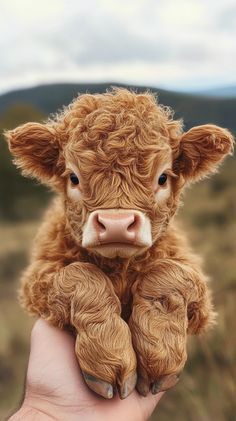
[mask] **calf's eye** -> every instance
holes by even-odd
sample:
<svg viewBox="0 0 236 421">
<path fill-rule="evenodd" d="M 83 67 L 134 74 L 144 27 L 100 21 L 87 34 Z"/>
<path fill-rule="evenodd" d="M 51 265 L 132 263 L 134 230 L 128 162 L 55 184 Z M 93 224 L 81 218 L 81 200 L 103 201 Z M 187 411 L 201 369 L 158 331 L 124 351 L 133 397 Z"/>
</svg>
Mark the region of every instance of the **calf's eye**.
<svg viewBox="0 0 236 421">
<path fill-rule="evenodd" d="M 79 184 L 79 180 L 76 174 L 75 173 L 71 173 L 70 176 L 71 183 L 74 185 L 78 185 Z"/>
<path fill-rule="evenodd" d="M 166 183 L 167 179 L 167 174 L 163 173 L 164 174 L 161 174 L 158 180 L 158 184 L 161 186 L 162 186 Z"/>
</svg>

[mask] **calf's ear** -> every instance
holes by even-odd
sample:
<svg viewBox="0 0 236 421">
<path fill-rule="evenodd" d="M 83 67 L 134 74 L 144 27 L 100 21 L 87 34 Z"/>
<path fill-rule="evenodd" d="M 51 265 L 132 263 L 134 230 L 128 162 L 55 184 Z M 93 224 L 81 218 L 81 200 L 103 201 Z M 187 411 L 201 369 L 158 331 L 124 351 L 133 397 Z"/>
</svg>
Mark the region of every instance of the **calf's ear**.
<svg viewBox="0 0 236 421">
<path fill-rule="evenodd" d="M 34 177 L 45 182 L 49 181 L 56 172 L 56 167 L 59 156 L 59 144 L 56 133 L 55 128 L 49 125 L 37 123 L 29 123 L 22 125 L 13 130 L 5 132 L 5 136 L 8 143 L 10 152 L 14 155 L 14 162 L 22 171 L 24 175 Z"/>
<path fill-rule="evenodd" d="M 234 140 L 232 134 L 227 130 L 214 125 L 208 124 L 194 127 L 182 135 L 179 146 L 180 146 L 179 153 L 174 165 L 175 165 L 177 172 L 181 173 L 186 180 L 192 181 L 196 181 L 216 171 L 218 166 L 227 155 L 233 153 Z"/>
</svg>

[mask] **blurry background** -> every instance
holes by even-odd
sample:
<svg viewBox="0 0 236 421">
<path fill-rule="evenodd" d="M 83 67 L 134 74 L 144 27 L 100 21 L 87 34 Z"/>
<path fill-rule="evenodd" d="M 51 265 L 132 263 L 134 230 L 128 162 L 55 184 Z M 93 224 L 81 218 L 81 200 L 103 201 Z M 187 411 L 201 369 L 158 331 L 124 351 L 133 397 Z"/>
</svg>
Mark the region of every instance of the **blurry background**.
<svg viewBox="0 0 236 421">
<path fill-rule="evenodd" d="M 126 84 L 130 86 L 149 87 L 158 92 L 160 102 L 171 106 L 176 112 L 176 117 L 183 117 L 186 129 L 192 126 L 208 122 L 227 127 L 236 135 L 236 2 L 231 0 L 116 0 L 56 0 L 33 2 L 29 0 L 0 0 L 0 41 L 1 53 L 0 76 L 0 130 L 12 128 L 21 123 L 32 120 L 39 121 L 69 102 L 80 92 L 103 92 L 111 85 Z M 183 227 L 188 231 L 193 246 L 204 258 L 206 271 L 211 275 L 215 305 L 219 314 L 218 325 L 208 337 L 190 338 L 188 363 L 179 385 L 165 396 L 152 419 L 162 421 L 173 419 L 177 421 L 219 421 L 236 419 L 236 325 L 235 320 L 236 284 L 236 158 L 229 158 L 216 176 L 194 186 L 185 196 L 185 206 L 180 211 L 178 217 Z M 20 273 L 27 264 L 32 241 L 44 210 L 52 195 L 45 188 L 23 178 L 14 167 L 1 134 L 0 145 L 0 419 L 4 419 L 17 404 L 22 395 L 24 375 L 28 356 L 30 330 L 33 322 L 18 306 L 16 294 Z"/>
</svg>

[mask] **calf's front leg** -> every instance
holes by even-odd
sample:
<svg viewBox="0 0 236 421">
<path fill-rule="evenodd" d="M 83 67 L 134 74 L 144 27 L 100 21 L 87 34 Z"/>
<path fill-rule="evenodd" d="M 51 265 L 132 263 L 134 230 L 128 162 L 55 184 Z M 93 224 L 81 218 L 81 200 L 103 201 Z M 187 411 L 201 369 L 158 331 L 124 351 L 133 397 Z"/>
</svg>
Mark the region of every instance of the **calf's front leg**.
<svg viewBox="0 0 236 421">
<path fill-rule="evenodd" d="M 81 263 L 72 266 L 67 276 L 78 281 L 76 287 L 71 303 L 71 323 L 75 328 L 77 332 L 76 345 L 76 354 L 86 382 L 91 389 L 106 398 L 111 398 L 117 386 L 121 398 L 126 398 L 132 391 L 135 387 L 137 378 L 136 373 L 136 357 L 133 349 L 130 331 L 128 326 L 120 316 L 121 312 L 121 305 L 119 300 L 115 293 L 110 279 L 99 269 L 95 265 L 87 263 Z"/>
<path fill-rule="evenodd" d="M 39 315 L 52 324 L 61 328 L 72 325 L 77 333 L 75 351 L 86 382 L 91 389 L 106 398 L 111 398 L 117 386 L 121 398 L 126 398 L 136 386 L 136 357 L 132 345 L 131 336 L 128 326 L 121 318 L 121 306 L 118 298 L 115 294 L 110 279 L 95 265 L 87 263 L 73 263 L 65 267 L 56 262 L 54 264 L 38 261 L 31 265 L 23 277 L 20 296 L 23 306 L 31 312 Z"/>
<path fill-rule="evenodd" d="M 154 394 L 168 389 L 176 384 L 187 359 L 186 348 L 187 332 L 197 333 L 202 328 L 211 320 L 213 315 L 212 308 L 204 277 L 200 272 L 185 264 L 169 259 L 158 262 L 147 274 L 139 276 L 133 288 L 133 308 L 129 323 L 133 341 L 133 345 L 136 352 L 138 364 L 138 376 L 137 389 L 144 397 L 150 389 Z"/>
</svg>

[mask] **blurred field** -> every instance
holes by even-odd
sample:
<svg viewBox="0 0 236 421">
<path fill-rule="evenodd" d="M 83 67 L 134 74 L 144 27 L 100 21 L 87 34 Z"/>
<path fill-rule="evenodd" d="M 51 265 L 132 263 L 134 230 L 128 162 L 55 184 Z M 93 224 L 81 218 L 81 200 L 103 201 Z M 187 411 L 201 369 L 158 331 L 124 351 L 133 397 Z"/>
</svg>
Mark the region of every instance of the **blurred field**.
<svg viewBox="0 0 236 421">
<path fill-rule="evenodd" d="M 230 157 L 225 163 L 220 172 L 211 179 L 197 184 L 186 193 L 184 200 L 184 206 L 180 211 L 178 217 L 181 224 L 188 232 L 193 246 L 204 258 L 206 272 L 211 275 L 215 306 L 218 312 L 218 324 L 213 331 L 205 337 L 190 339 L 188 363 L 178 386 L 164 397 L 151 420 L 168 421 L 173 419 L 177 421 L 232 421 L 236 419 L 236 319 L 235 315 L 236 297 L 236 160 Z M 22 395 L 24 378 L 28 355 L 30 330 L 33 322 L 18 306 L 16 295 L 20 273 L 26 265 L 33 238 L 38 227 L 43 210 L 50 196 L 44 189 L 20 177 L 11 164 L 5 147 L 0 144 L 1 155 L 0 160 L 0 188 L 1 192 L 0 203 L 0 327 L 0 420 L 4 419 L 17 405 Z M 25 119 L 29 110 L 25 109 L 20 118 L 19 111 L 13 109 L 6 125 L 6 115 L 1 118 L 0 125 L 10 127 Z M 38 119 L 42 118 L 42 113 L 31 109 L 31 118 Z"/>
</svg>

